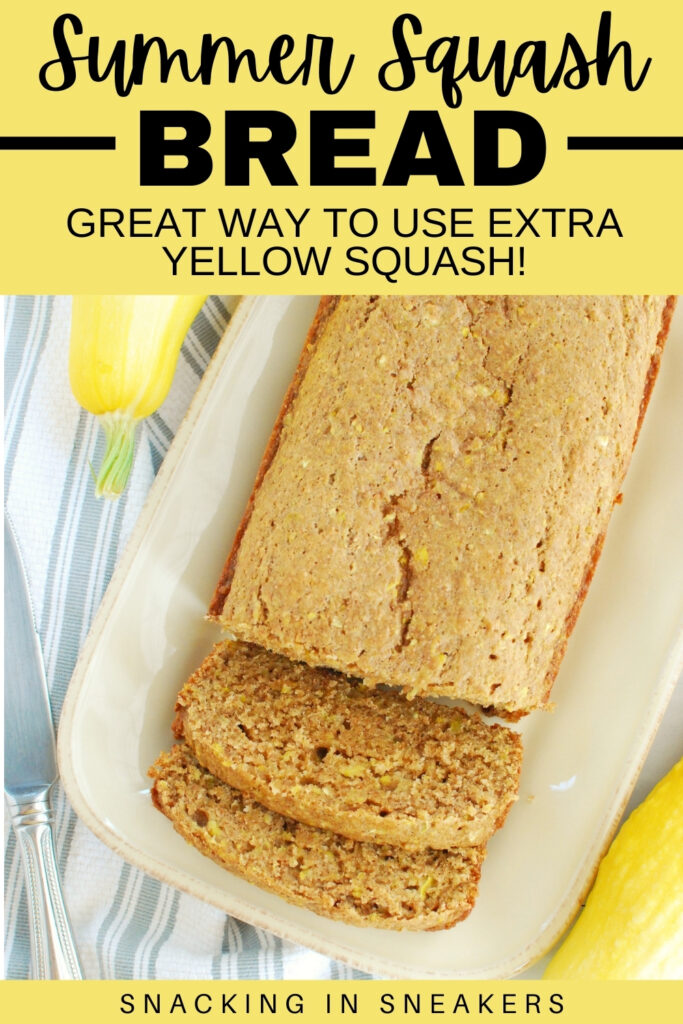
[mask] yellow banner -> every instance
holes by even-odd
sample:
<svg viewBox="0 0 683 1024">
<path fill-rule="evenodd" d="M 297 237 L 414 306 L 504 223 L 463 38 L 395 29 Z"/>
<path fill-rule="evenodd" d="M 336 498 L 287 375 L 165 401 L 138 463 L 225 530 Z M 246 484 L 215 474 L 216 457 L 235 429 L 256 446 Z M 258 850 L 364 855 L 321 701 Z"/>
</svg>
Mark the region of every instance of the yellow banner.
<svg viewBox="0 0 683 1024">
<path fill-rule="evenodd" d="M 683 7 L 665 0 L 576 1 L 570 5 L 492 0 L 470 5 L 353 0 L 337 5 L 256 0 L 240 5 L 214 0 L 188 5 L 163 2 L 65 5 L 49 0 L 7 5 L 3 18 L 0 138 L 2 245 L 0 280 L 3 291 L 300 293 L 337 292 L 677 292 L 683 290 L 683 264 L 678 249 L 683 227 L 683 119 L 680 113 L 680 40 L 683 33 Z"/>
<path fill-rule="evenodd" d="M 290 1020 L 308 1024 L 357 1020 L 367 1024 L 451 1020 L 509 1021 L 522 1018 L 538 1021 L 560 1021 L 564 1024 L 604 1024 L 608 1021 L 630 1024 L 651 1020 L 661 1024 L 679 1024 L 681 988 L 676 983 L 574 982 L 559 985 L 547 982 L 459 982 L 323 981 L 245 982 L 227 980 L 219 982 L 132 982 L 118 981 L 51 984 L 44 982 L 4 982 L 0 987 L 0 1002 L 5 1020 L 49 1020 L 55 1024 L 79 1024 L 168 1020 L 203 1021 L 214 1019 L 261 1021 Z"/>
</svg>

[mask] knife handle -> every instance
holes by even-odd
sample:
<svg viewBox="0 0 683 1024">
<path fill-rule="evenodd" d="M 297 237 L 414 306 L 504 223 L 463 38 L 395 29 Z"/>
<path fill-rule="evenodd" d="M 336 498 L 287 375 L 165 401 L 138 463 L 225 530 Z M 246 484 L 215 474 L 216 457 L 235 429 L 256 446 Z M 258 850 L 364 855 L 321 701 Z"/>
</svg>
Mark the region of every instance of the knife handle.
<svg viewBox="0 0 683 1024">
<path fill-rule="evenodd" d="M 25 870 L 34 974 L 35 979 L 81 980 L 83 975 L 67 911 L 64 903 L 54 845 L 52 828 L 53 816 L 48 790 L 37 798 L 20 802 L 8 798 L 12 822 L 21 852 Z"/>
</svg>

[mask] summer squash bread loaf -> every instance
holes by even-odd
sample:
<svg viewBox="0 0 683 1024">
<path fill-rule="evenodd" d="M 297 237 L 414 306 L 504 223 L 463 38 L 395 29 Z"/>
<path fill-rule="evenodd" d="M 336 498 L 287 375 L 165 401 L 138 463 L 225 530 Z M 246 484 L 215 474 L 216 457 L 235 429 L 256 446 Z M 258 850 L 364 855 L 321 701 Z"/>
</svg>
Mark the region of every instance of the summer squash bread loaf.
<svg viewBox="0 0 683 1024">
<path fill-rule="evenodd" d="M 652 296 L 345 297 L 322 300 L 211 607 L 211 615 L 237 637 L 312 665 L 330 667 L 373 684 L 398 684 L 409 694 L 441 694 L 465 699 L 515 717 L 545 704 L 597 560 L 657 370 L 674 299 Z"/>
<path fill-rule="evenodd" d="M 357 840 L 423 849 L 474 846 L 485 843 L 503 822 L 517 794 L 522 753 L 520 736 L 505 727 L 486 724 L 477 716 L 427 700 L 408 701 L 398 693 L 373 691 L 339 674 L 311 668 L 251 645 L 225 642 L 217 646 L 179 694 L 174 732 L 184 739 L 202 765 L 225 782 L 246 793 L 270 809 Z"/>
<path fill-rule="evenodd" d="M 479 846 L 452 851 L 408 851 L 392 846 L 357 842 L 297 822 L 266 809 L 220 781 L 199 765 L 185 744 L 178 744 L 168 753 L 161 755 L 149 771 L 155 781 L 151 795 L 157 807 L 170 819 L 175 829 L 199 850 L 233 872 L 295 904 L 351 924 L 396 929 L 432 930 L 450 927 L 468 915 L 474 903 L 485 850 Z"/>
</svg>

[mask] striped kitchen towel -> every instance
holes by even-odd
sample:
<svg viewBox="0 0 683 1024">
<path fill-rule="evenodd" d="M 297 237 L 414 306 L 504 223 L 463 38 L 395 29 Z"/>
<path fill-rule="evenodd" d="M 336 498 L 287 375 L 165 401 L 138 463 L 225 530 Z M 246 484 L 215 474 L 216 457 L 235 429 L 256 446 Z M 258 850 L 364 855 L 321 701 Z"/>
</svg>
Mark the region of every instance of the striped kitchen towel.
<svg viewBox="0 0 683 1024">
<path fill-rule="evenodd" d="M 89 463 L 98 463 L 102 443 L 95 419 L 80 409 L 70 393 L 67 373 L 70 299 L 66 297 L 20 296 L 5 299 L 5 502 L 14 523 L 26 567 L 43 649 L 54 718 L 58 722 L 66 689 L 88 629 L 168 447 L 229 319 L 234 300 L 213 296 L 204 304 L 185 341 L 170 394 L 161 409 L 141 425 L 132 477 L 124 494 L 116 503 L 95 499 Z M 93 979 L 362 978 L 359 972 L 228 917 L 216 909 L 164 885 L 132 867 L 98 841 L 76 817 L 59 788 L 55 797 L 55 838 L 66 897 L 86 977 Z M 31 969 L 27 906 L 19 855 L 6 822 L 5 851 L 5 969 L 8 979 L 27 978 Z"/>
</svg>

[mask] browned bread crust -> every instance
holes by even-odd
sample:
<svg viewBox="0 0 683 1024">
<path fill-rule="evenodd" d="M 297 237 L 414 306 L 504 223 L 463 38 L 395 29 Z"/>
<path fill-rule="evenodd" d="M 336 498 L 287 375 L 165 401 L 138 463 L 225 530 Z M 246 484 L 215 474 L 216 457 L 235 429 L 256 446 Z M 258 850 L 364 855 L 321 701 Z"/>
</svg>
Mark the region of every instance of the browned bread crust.
<svg viewBox="0 0 683 1024">
<path fill-rule="evenodd" d="M 606 537 L 606 529 L 596 539 L 585 569 L 584 575 L 574 603 L 565 622 L 564 634 L 559 640 L 545 680 L 546 684 L 544 703 L 548 701 L 549 697 L 567 647 L 568 641 L 575 627 L 581 608 L 586 597 L 601 555 Z M 638 419 L 632 442 L 631 451 L 635 448 L 645 415 L 659 370 L 661 359 L 677 300 L 677 296 L 668 296 L 662 315 L 661 325 L 648 369 L 639 409 Z M 621 504 L 621 495 L 618 490 L 613 504 Z M 509 720 L 519 719 L 520 715 L 513 716 L 503 714 Z"/>
<path fill-rule="evenodd" d="M 286 393 L 279 413 L 260 464 L 252 491 L 235 536 L 232 547 L 227 559 L 208 610 L 208 616 L 217 620 L 220 616 L 232 583 L 238 550 L 252 514 L 255 497 L 277 451 L 284 421 L 298 393 L 300 385 L 304 378 L 318 338 L 338 302 L 338 297 L 323 295 L 310 328 L 292 380 Z"/>
</svg>

